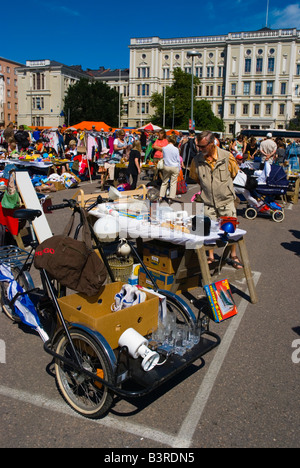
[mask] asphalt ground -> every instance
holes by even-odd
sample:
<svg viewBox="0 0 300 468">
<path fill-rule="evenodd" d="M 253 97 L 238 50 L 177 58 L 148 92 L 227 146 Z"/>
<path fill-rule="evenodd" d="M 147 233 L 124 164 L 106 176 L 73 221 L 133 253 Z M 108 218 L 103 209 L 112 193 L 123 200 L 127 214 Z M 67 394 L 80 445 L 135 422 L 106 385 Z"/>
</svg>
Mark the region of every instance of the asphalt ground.
<svg viewBox="0 0 300 468">
<path fill-rule="evenodd" d="M 64 401 L 56 388 L 51 359 L 44 351 L 40 338 L 25 327 L 14 324 L 1 313 L 0 318 L 0 448 L 103 448 L 105 454 L 117 448 L 129 451 L 144 448 L 153 451 L 183 449 L 198 453 L 200 448 L 288 448 L 300 446 L 299 415 L 300 351 L 299 284 L 300 227 L 300 204 L 285 206 L 285 219 L 280 225 L 268 218 L 259 217 L 251 221 L 243 217 L 243 206 L 238 209 L 240 228 L 247 230 L 245 238 L 259 302 L 255 304 L 250 303 L 245 279 L 233 283 L 234 297 L 239 311 L 236 316 L 220 324 L 211 323 L 211 329 L 222 338 L 221 344 L 174 379 L 146 397 L 136 400 L 115 399 L 112 409 L 104 419 L 93 421 L 79 417 Z M 60 234 L 71 212 L 67 209 L 46 215 L 54 234 Z M 76 190 L 71 189 L 51 194 L 53 203 L 60 203 L 63 198 L 71 198 Z M 98 191 L 99 183 L 82 182 L 81 187 L 87 193 Z M 196 185 L 191 185 L 182 200 L 189 201 L 192 194 L 198 191 Z"/>
</svg>

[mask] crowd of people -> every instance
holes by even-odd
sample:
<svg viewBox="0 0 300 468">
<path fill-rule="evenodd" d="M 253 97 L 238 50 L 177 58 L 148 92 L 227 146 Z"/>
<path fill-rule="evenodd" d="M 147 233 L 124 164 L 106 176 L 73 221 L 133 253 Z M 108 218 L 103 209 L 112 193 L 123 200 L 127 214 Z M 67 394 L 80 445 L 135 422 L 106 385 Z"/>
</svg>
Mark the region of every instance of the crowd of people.
<svg viewBox="0 0 300 468">
<path fill-rule="evenodd" d="M 131 189 L 135 189 L 142 169 L 142 163 L 149 162 L 159 169 L 159 180 L 161 187 L 160 196 L 165 197 L 168 186 L 171 199 L 176 196 L 178 180 L 182 180 L 183 173 L 187 181 L 189 169 L 194 158 L 200 152 L 196 144 L 197 134 L 192 129 L 187 133 L 175 131 L 171 131 L 168 135 L 164 129 L 157 131 L 114 130 L 110 128 L 106 133 L 103 129 L 97 132 L 94 126 L 91 130 L 83 129 L 63 129 L 60 125 L 57 129 L 45 130 L 36 129 L 30 131 L 21 125 L 18 129 L 10 122 L 6 128 L 0 128 L 0 150 L 7 157 L 13 157 L 23 152 L 38 154 L 44 157 L 51 156 L 69 159 L 74 173 L 84 179 L 87 169 L 86 159 L 88 154 L 89 163 L 93 176 L 98 173 L 102 176 L 104 172 L 104 164 L 128 163 L 126 174 Z M 233 139 L 223 139 L 215 132 L 214 136 L 216 146 L 231 153 L 240 166 L 246 161 L 260 163 L 262 168 L 266 160 L 271 164 L 286 164 L 290 154 L 291 148 L 297 148 L 294 152 L 299 160 L 299 142 L 286 141 L 282 138 L 273 138 L 270 132 L 266 138 L 245 137 L 240 135 Z M 52 145 L 48 132 L 55 132 L 56 145 Z M 87 137 L 93 139 L 88 141 Z"/>
</svg>

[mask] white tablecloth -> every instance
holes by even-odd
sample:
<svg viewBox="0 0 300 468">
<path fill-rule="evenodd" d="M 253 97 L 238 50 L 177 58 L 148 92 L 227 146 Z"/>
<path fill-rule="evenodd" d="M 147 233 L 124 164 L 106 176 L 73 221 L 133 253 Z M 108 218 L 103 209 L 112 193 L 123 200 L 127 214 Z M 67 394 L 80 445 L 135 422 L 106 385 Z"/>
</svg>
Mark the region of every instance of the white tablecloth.
<svg viewBox="0 0 300 468">
<path fill-rule="evenodd" d="M 113 217 L 119 222 L 119 234 L 120 238 L 134 239 L 141 237 L 144 241 L 156 239 L 180 245 L 184 245 L 188 249 L 194 249 L 203 245 L 204 244 L 214 244 L 220 239 L 220 235 L 225 234 L 221 230 L 217 232 L 211 232 L 209 236 L 202 236 L 186 233 L 178 230 L 174 230 L 163 227 L 147 222 L 124 216 Z M 235 233 L 229 235 L 229 239 L 236 241 L 245 235 L 246 231 L 240 229 L 236 229 Z M 105 216 L 109 216 L 104 214 L 97 209 L 96 209 L 89 213 L 98 218 Z"/>
</svg>

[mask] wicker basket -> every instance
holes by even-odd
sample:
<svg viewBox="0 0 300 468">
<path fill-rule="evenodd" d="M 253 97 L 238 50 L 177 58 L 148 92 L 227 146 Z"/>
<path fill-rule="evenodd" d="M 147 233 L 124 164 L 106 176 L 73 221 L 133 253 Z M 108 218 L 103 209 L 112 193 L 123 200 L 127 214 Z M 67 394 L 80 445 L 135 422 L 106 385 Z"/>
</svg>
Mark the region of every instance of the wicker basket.
<svg viewBox="0 0 300 468">
<path fill-rule="evenodd" d="M 107 257 L 107 259 L 115 278 L 115 281 L 119 281 L 127 283 L 129 277 L 132 273 L 133 269 L 134 260 L 132 256 L 126 257 L 118 257 L 115 255 L 111 255 Z M 108 276 L 108 281 L 106 282 L 111 282 Z"/>
</svg>

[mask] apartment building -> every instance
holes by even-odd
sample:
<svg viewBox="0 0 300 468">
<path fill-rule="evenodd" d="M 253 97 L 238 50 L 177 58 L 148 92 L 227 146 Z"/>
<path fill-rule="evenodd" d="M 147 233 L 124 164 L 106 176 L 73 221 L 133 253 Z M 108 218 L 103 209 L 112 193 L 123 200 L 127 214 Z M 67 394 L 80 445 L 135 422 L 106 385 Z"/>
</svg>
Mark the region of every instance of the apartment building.
<svg viewBox="0 0 300 468">
<path fill-rule="evenodd" d="M 0 57 L 0 125 L 7 126 L 9 122 L 18 123 L 18 84 L 17 79 L 16 68 L 22 66 L 22 64 L 2 57 Z"/>
<path fill-rule="evenodd" d="M 259 31 L 231 33 L 227 35 L 162 39 L 158 37 L 132 38 L 130 44 L 129 94 L 127 99 L 128 111 L 128 125 L 133 127 L 142 124 L 151 117 L 152 111 L 150 104 L 151 94 L 156 91 L 162 93 L 164 87 L 172 84 L 172 75 L 174 68 L 179 67 L 188 73 L 192 73 L 200 79 L 200 84 L 195 91 L 195 98 L 210 100 L 214 114 L 224 119 L 226 134 L 238 133 L 242 129 L 261 128 L 285 128 L 290 119 L 300 110 L 300 29 L 284 29 L 274 30 L 264 28 Z M 197 52 L 197 56 L 189 57 L 187 53 L 193 51 Z"/>
<path fill-rule="evenodd" d="M 26 61 L 26 66 L 20 67 L 16 69 L 18 81 L 19 95 L 19 108 L 18 121 L 19 125 L 40 126 L 56 127 L 64 124 L 68 117 L 63 114 L 64 99 L 69 86 L 73 85 L 82 78 L 88 78 L 87 74 L 82 70 L 81 66 L 67 66 L 59 62 L 48 60 L 38 60 L 34 61 Z"/>
</svg>

